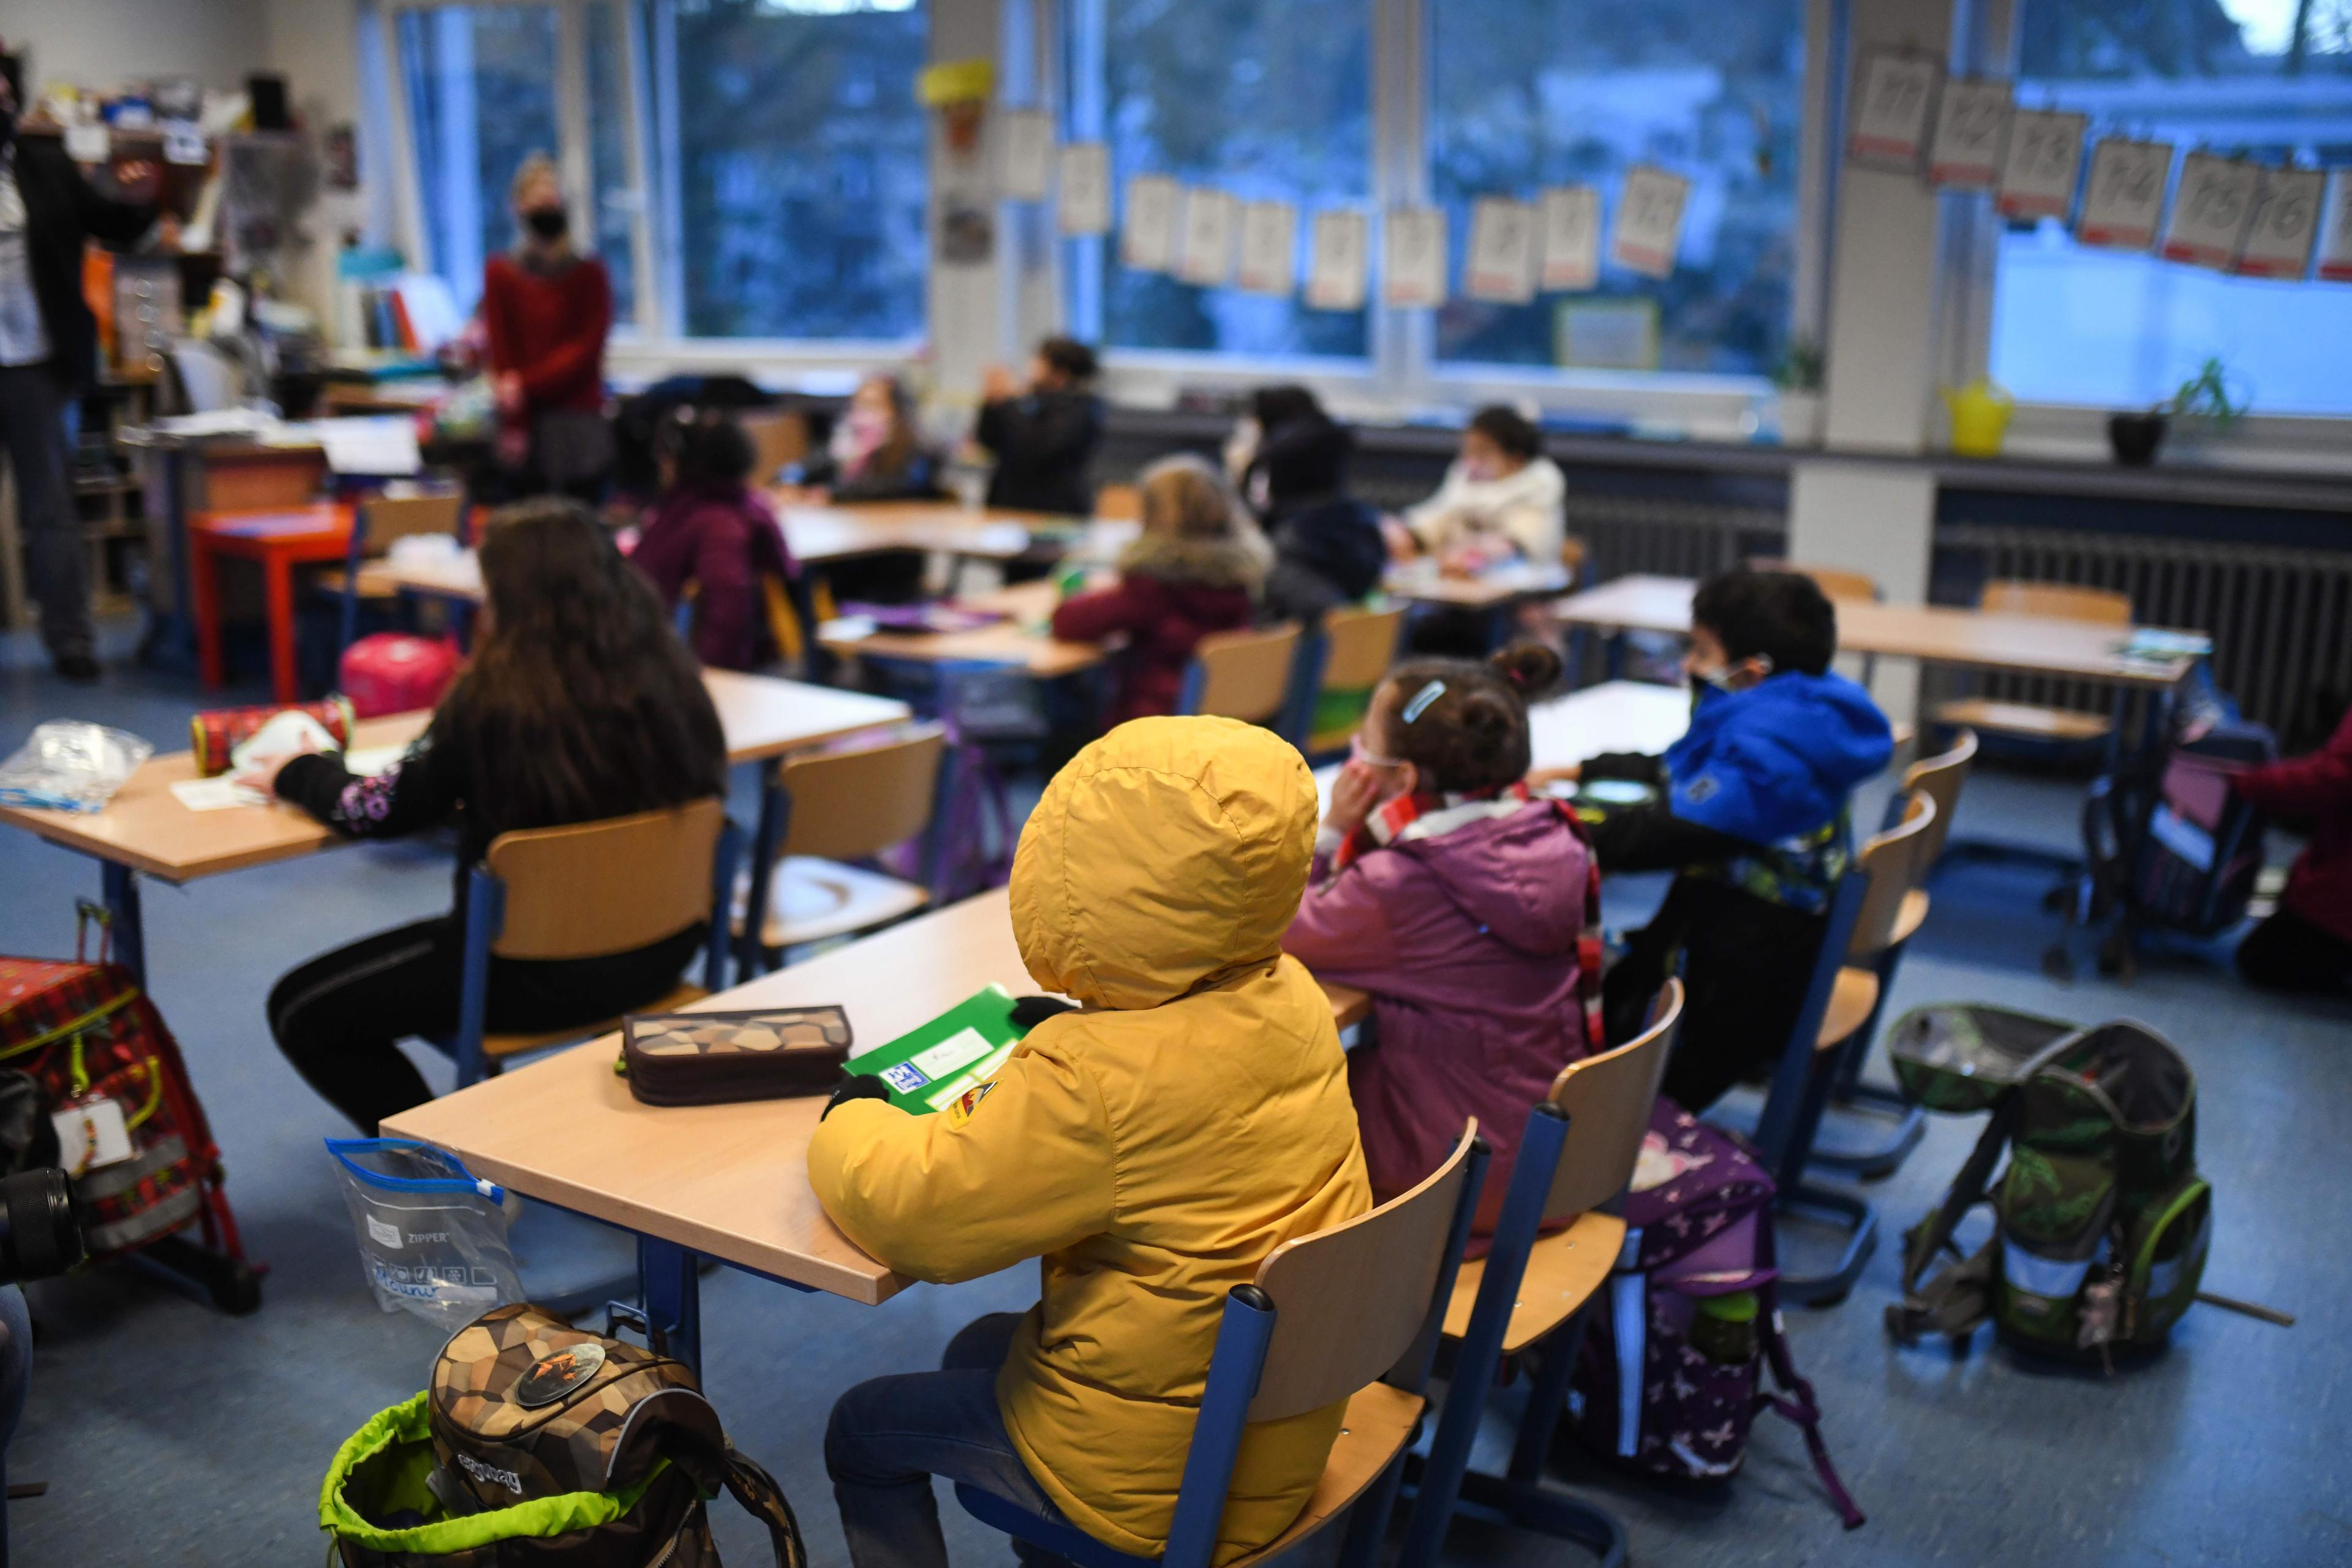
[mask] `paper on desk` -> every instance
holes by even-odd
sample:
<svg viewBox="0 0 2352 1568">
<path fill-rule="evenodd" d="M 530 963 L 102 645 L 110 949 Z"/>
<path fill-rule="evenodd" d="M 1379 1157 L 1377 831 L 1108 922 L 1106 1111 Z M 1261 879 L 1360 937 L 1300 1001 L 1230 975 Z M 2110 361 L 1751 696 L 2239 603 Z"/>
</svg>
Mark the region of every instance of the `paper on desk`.
<svg viewBox="0 0 2352 1568">
<path fill-rule="evenodd" d="M 383 773 L 401 759 L 407 748 L 400 743 L 382 746 L 355 748 L 344 752 L 342 762 L 347 773 L 356 776 L 373 776 Z"/>
<path fill-rule="evenodd" d="M 413 419 L 404 415 L 319 419 L 285 425 L 276 438 L 293 443 L 314 442 L 323 448 L 330 468 L 338 474 L 376 477 L 415 475 L 424 466 Z"/>
<path fill-rule="evenodd" d="M 242 436 L 257 437 L 276 432 L 280 423 L 273 415 L 244 407 L 232 407 L 157 419 L 153 426 L 159 433 L 184 437 L 202 437 L 218 436 Z"/>
<path fill-rule="evenodd" d="M 205 812 L 268 804 L 269 797 L 257 791 L 239 785 L 235 775 L 226 773 L 208 778 L 177 781 L 170 785 L 172 793 L 190 811 Z"/>
</svg>

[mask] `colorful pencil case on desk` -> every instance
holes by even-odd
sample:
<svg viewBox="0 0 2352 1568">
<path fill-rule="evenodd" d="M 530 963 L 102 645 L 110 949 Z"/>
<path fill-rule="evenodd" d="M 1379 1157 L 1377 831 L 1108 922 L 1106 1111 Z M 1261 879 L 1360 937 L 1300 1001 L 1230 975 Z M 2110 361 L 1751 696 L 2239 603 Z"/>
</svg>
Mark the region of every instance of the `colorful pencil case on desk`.
<svg viewBox="0 0 2352 1568">
<path fill-rule="evenodd" d="M 940 634 L 975 630 L 1007 619 L 1003 612 L 942 604 L 886 605 L 845 601 L 840 607 L 844 616 L 870 620 L 877 631 L 893 633 Z"/>
<path fill-rule="evenodd" d="M 230 771 L 234 749 L 280 713 L 294 712 L 308 716 L 327 731 L 339 746 L 348 747 L 355 721 L 352 707 L 346 699 L 338 696 L 306 704 L 274 704 L 200 711 L 191 719 L 192 742 L 198 776 L 210 777 Z"/>
<path fill-rule="evenodd" d="M 840 1081 L 853 1031 L 841 1006 L 828 1005 L 808 1008 L 635 1015 L 625 1017 L 623 1052 L 614 1065 L 640 1102 L 662 1106 L 702 1105 L 829 1093 Z"/>
</svg>

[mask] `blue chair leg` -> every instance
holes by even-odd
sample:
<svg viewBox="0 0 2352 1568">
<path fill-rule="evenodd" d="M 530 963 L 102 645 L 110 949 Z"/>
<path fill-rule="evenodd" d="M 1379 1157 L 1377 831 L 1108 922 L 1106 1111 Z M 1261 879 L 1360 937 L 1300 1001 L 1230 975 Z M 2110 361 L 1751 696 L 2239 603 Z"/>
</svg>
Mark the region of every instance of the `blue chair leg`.
<svg viewBox="0 0 2352 1568">
<path fill-rule="evenodd" d="M 1405 1456 L 1402 1451 L 1391 1463 L 1378 1481 L 1360 1497 L 1355 1504 L 1344 1534 L 1339 1557 L 1339 1568 L 1371 1568 L 1383 1540 L 1402 1483 Z"/>
<path fill-rule="evenodd" d="M 479 1080 L 483 1074 L 488 971 L 492 946 L 503 925 L 504 884 L 486 868 L 477 867 L 470 875 L 467 893 L 459 1019 L 455 1043 L 457 1087 L 463 1089 Z"/>
<path fill-rule="evenodd" d="M 742 849 L 743 833 L 731 818 L 724 821 L 714 852 L 712 877 L 712 910 L 703 982 L 705 989 L 716 993 L 726 988 L 730 935 L 730 915 L 734 882 Z"/>
<path fill-rule="evenodd" d="M 684 1363 L 699 1376 L 701 1368 L 698 1254 L 677 1244 L 641 1234 L 638 1239 L 638 1268 L 641 1300 L 648 1325 L 667 1354 Z"/>
</svg>

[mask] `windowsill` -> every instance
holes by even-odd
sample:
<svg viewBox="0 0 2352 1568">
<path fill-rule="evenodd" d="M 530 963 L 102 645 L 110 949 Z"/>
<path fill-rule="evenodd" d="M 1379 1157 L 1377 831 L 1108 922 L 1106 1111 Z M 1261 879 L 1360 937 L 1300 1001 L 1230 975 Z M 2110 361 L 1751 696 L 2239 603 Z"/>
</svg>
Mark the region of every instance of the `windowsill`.
<svg viewBox="0 0 2352 1568">
<path fill-rule="evenodd" d="M 606 354 L 608 377 L 618 386 L 642 386 L 675 374 L 730 374 L 740 375 L 772 392 L 830 397 L 849 395 L 861 376 L 873 370 L 905 371 L 927 352 L 922 340 L 856 341 L 701 338 L 660 339 L 614 333 Z"/>
<path fill-rule="evenodd" d="M 2249 415 L 2224 436 L 2199 426 L 2200 422 L 2175 422 L 2159 454 L 2158 468 L 2309 476 L 2320 478 L 2352 478 L 2352 420 L 2341 417 Z M 2002 456 L 2021 460 L 2114 463 L 2105 426 L 2112 409 L 2069 405 L 2020 404 L 2013 413 Z"/>
</svg>

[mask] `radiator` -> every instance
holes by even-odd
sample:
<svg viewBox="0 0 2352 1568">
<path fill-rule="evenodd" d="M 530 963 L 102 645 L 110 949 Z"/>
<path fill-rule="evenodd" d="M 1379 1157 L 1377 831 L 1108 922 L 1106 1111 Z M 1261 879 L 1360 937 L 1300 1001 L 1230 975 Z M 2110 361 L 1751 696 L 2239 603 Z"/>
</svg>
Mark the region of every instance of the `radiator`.
<svg viewBox="0 0 2352 1568">
<path fill-rule="evenodd" d="M 1596 583 L 1634 573 L 1704 579 L 1753 556 L 1779 556 L 1785 552 L 1786 517 L 1780 509 L 1733 505 L 1723 502 L 1580 492 L 1572 480 L 1566 502 L 1568 532 L 1586 544 L 1589 579 Z"/>
</svg>

